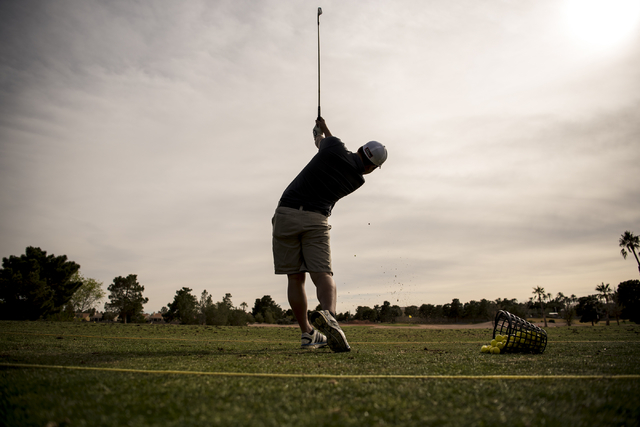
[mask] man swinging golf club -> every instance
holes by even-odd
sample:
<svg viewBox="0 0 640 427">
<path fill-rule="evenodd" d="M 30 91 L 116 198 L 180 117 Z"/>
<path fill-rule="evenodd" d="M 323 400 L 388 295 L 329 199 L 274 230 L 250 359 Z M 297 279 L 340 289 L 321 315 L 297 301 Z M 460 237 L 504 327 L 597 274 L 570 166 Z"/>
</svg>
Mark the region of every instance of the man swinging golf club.
<svg viewBox="0 0 640 427">
<path fill-rule="evenodd" d="M 364 175 L 371 173 L 385 162 L 387 155 L 386 147 L 377 141 L 367 142 L 354 153 L 350 152 L 339 138 L 332 136 L 323 118 L 318 117 L 313 132 L 317 153 L 284 191 L 272 220 L 275 274 L 286 274 L 288 279 L 288 299 L 302 333 L 301 348 L 315 348 L 327 346 L 334 352 L 350 352 L 350 347 L 344 334 L 335 318 L 337 293 L 332 271 L 328 219 L 336 202 L 364 185 Z M 314 284 L 322 310 L 313 312 L 308 320 L 305 281 L 307 271 Z"/>
</svg>

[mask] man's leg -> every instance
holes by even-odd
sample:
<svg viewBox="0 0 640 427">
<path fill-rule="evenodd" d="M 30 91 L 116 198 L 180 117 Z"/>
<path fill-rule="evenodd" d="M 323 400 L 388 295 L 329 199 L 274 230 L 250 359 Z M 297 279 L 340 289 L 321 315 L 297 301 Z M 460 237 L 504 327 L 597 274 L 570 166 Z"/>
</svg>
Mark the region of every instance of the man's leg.
<svg viewBox="0 0 640 427">
<path fill-rule="evenodd" d="M 308 320 L 307 313 L 307 298 L 305 288 L 305 274 L 303 271 L 302 273 L 288 274 L 288 297 L 289 303 L 300 327 L 302 333 L 308 333 L 313 329 Z"/>
<path fill-rule="evenodd" d="M 317 293 L 317 297 L 323 310 L 328 310 L 335 315 L 336 314 L 337 296 L 337 292 L 335 282 L 332 275 L 330 273 L 322 272 L 317 273 L 310 273 L 310 276 L 316 288 Z"/>
<path fill-rule="evenodd" d="M 346 352 L 350 351 L 350 347 L 343 332 L 335 318 L 337 295 L 336 286 L 331 273 L 309 273 L 312 279 L 317 288 L 317 293 L 322 309 L 323 310 L 312 312 L 311 319 L 314 325 L 327 337 L 328 344 L 332 351 L 337 352 Z"/>
</svg>

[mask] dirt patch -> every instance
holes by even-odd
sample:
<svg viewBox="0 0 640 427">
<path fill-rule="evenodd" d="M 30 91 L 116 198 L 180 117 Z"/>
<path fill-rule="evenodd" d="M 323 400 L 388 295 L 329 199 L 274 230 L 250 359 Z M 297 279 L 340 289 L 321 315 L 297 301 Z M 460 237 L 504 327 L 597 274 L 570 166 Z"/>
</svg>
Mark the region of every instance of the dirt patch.
<svg viewBox="0 0 640 427">
<path fill-rule="evenodd" d="M 258 323 L 254 323 L 252 324 L 248 324 L 248 326 L 253 327 L 285 327 L 285 328 L 289 327 L 293 327 L 297 328 L 299 326 L 296 324 L 272 324 Z"/>
<path fill-rule="evenodd" d="M 379 329 L 482 329 L 493 328 L 493 322 L 487 322 L 475 324 L 421 324 L 407 325 L 405 324 L 396 326 L 388 324 L 379 324 L 368 322 L 354 321 L 349 323 L 340 322 L 340 326 L 368 326 Z M 255 323 L 247 326 L 262 327 L 298 327 L 297 324 L 290 325 Z"/>
<path fill-rule="evenodd" d="M 372 327 L 382 329 L 449 329 L 482 329 L 493 328 L 493 321 L 488 322 L 472 324 L 426 324 L 404 325 L 400 325 L 396 326 L 387 324 L 383 325 L 377 324 L 371 324 Z"/>
</svg>

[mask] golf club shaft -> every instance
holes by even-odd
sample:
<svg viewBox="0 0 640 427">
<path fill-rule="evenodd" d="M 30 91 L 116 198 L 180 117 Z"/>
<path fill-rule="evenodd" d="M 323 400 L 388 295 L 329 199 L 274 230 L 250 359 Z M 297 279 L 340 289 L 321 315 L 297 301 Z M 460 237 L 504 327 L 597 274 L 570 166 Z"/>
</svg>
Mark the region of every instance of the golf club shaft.
<svg viewBox="0 0 640 427">
<path fill-rule="evenodd" d="M 317 21 L 318 47 L 318 118 L 322 117 L 321 116 L 321 112 L 320 93 L 321 93 L 320 86 L 320 25 L 319 20 L 321 13 L 322 15 L 322 10 L 319 6 L 318 11 L 317 17 Z"/>
</svg>

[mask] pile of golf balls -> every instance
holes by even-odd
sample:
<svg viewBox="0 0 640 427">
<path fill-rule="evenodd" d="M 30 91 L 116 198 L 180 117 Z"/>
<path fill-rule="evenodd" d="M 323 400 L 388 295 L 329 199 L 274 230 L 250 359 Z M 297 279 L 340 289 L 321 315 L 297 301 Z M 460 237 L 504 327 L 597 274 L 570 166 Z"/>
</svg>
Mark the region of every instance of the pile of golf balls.
<svg viewBox="0 0 640 427">
<path fill-rule="evenodd" d="M 501 335 L 496 335 L 494 339 L 492 339 L 489 345 L 483 345 L 481 348 L 481 353 L 500 354 L 501 350 L 506 346 L 508 337 Z"/>
<path fill-rule="evenodd" d="M 494 339 L 492 339 L 489 345 L 484 345 L 480 348 L 481 353 L 499 354 L 506 349 L 513 350 L 513 351 L 524 350 L 541 349 L 543 342 L 539 334 L 533 331 L 527 331 L 525 332 L 517 332 L 513 335 L 496 335 Z"/>
</svg>

